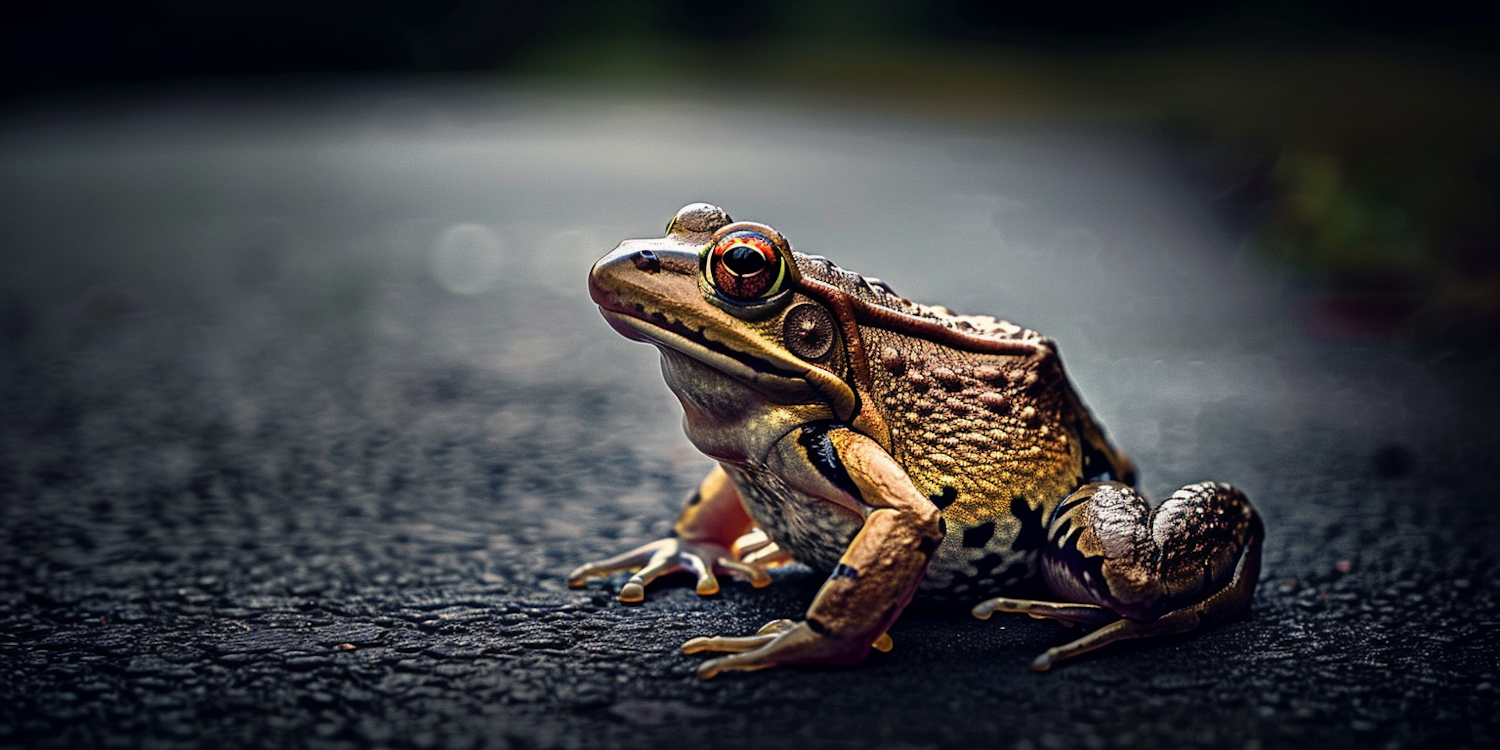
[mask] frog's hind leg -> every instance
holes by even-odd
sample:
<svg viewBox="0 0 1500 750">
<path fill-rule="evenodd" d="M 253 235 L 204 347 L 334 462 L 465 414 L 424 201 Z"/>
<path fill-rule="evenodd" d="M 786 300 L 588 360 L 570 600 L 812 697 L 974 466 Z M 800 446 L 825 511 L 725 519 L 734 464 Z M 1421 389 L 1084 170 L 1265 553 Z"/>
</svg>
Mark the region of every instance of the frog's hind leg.
<svg viewBox="0 0 1500 750">
<path fill-rule="evenodd" d="M 1243 614 L 1248 609 L 1259 573 L 1263 525 L 1256 511 L 1242 493 L 1226 484 L 1208 483 L 1186 486 L 1154 510 L 1132 487 L 1115 481 L 1085 485 L 1062 502 L 1049 527 L 1049 544 L 1043 550 L 1042 574 L 1053 594 L 1078 604 L 1002 599 L 987 600 L 973 610 L 982 619 L 997 611 L 1013 612 L 1075 624 L 1104 626 L 1068 644 L 1050 649 L 1032 662 L 1032 669 L 1043 672 L 1059 661 L 1123 640 L 1190 632 Z"/>
</svg>

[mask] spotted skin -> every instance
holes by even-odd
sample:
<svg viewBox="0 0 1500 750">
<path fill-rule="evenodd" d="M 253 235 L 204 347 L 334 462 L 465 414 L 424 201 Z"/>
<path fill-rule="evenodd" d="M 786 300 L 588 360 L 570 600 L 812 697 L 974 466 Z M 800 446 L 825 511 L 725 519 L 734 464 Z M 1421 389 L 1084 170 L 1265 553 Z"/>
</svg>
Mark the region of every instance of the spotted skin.
<svg viewBox="0 0 1500 750">
<path fill-rule="evenodd" d="M 1035 345 L 1027 354 L 976 354 L 874 326 L 861 326 L 859 333 L 870 360 L 870 391 L 889 431 L 892 455 L 906 468 L 916 486 L 942 511 L 949 530 L 919 587 L 918 598 L 933 602 L 960 602 L 1023 588 L 1037 572 L 1040 531 L 1056 505 L 1082 483 L 1086 469 L 1109 476 L 1130 477 L 1129 461 L 1108 445 L 1068 384 L 1054 345 L 1035 331 L 983 316 L 959 316 L 895 296 L 884 283 L 873 283 L 818 257 L 802 264 L 803 273 L 862 300 L 988 336 Z M 993 529 L 993 534 L 976 544 L 976 529 Z"/>
<path fill-rule="evenodd" d="M 844 270 L 825 258 L 794 253 L 785 237 L 767 225 L 733 221 L 718 207 L 695 203 L 679 211 L 662 239 L 625 241 L 590 271 L 590 293 L 612 328 L 662 349 L 663 375 L 682 405 L 688 440 L 719 463 L 676 526 L 677 536 L 575 571 L 569 582 L 640 566 L 620 596 L 639 597 L 649 578 L 677 568 L 697 572 L 699 593 L 716 592 L 713 572 L 728 571 L 755 581 L 765 566 L 793 558 L 829 574 L 803 621 L 777 620 L 752 636 L 693 638 L 683 649 L 730 654 L 701 663 L 699 676 L 793 664 L 848 664 L 892 645 L 886 630 L 912 599 L 975 605 L 977 617 L 1005 611 L 1101 627 L 1072 643 L 1048 650 L 1033 666 L 1040 669 L 1117 640 L 1190 631 L 1244 612 L 1253 593 L 1264 527 L 1244 495 L 1225 484 L 1186 486 L 1154 510 L 1134 489 L 1135 467 L 1107 438 L 1068 380 L 1055 344 L 1035 331 L 989 316 L 963 315 L 903 298 L 881 281 Z M 1056 601 L 1007 598 L 1039 590 Z"/>
<path fill-rule="evenodd" d="M 822 571 L 832 571 L 861 528 L 861 519 L 837 505 L 793 488 L 778 475 L 762 465 L 739 465 L 725 464 L 724 468 L 737 487 L 745 507 L 756 524 L 780 547 L 798 561 Z"/>
</svg>

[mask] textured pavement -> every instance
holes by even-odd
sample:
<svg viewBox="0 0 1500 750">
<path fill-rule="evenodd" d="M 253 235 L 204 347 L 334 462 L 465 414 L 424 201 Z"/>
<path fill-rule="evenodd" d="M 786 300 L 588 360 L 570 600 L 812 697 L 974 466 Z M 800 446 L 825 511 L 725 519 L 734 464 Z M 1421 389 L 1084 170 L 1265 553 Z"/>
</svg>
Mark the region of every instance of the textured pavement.
<svg viewBox="0 0 1500 750">
<path fill-rule="evenodd" d="M 1145 134 L 1044 123 L 1003 127 L 904 119 L 753 92 L 744 99 L 509 91 L 457 85 L 78 102 L 11 112 L 0 122 L 0 747 L 1036 748 L 1485 747 L 1500 737 L 1500 607 L 1497 602 L 1494 361 L 1367 340 L 1319 340 L 1299 285 L 1261 264 L 1187 172 Z M 1265 569 L 1252 617 L 1192 638 L 1119 646 L 1041 676 L 1026 670 L 1030 657 L 1070 636 L 1053 623 L 913 609 L 891 630 L 896 649 L 849 670 L 785 669 L 699 682 L 677 645 L 695 635 L 748 633 L 769 619 L 799 616 L 820 581 L 804 568 L 781 569 L 765 591 L 731 583 L 715 598 L 660 584 L 640 606 L 620 605 L 605 582 L 569 591 L 563 577 L 576 564 L 659 537 L 709 464 L 686 443 L 651 349 L 619 338 L 599 318 L 583 289 L 586 267 L 623 237 L 656 236 L 678 206 L 701 199 L 781 229 L 798 249 L 887 280 L 899 293 L 966 312 L 997 314 L 1057 338 L 1072 378 L 1157 499 L 1188 481 L 1227 480 L 1245 489 L 1268 522 Z"/>
</svg>

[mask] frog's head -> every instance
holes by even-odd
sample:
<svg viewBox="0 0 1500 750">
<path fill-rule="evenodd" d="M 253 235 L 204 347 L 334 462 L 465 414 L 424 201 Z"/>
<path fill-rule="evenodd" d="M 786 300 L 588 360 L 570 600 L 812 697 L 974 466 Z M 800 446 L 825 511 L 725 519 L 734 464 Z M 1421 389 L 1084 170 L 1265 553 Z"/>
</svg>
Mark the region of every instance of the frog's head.
<svg viewBox="0 0 1500 750">
<path fill-rule="evenodd" d="M 589 280 L 590 294 L 611 326 L 628 338 L 654 344 L 662 349 L 669 384 L 683 401 L 736 401 L 738 411 L 792 405 L 816 407 L 802 412 L 802 419 L 823 408 L 826 418 L 852 419 L 859 401 L 845 378 L 848 359 L 835 313 L 801 290 L 802 268 L 810 260 L 793 252 L 787 240 L 772 227 L 750 222 L 733 222 L 721 208 L 700 203 L 683 207 L 668 224 L 664 238 L 625 241 L 593 266 Z"/>
</svg>

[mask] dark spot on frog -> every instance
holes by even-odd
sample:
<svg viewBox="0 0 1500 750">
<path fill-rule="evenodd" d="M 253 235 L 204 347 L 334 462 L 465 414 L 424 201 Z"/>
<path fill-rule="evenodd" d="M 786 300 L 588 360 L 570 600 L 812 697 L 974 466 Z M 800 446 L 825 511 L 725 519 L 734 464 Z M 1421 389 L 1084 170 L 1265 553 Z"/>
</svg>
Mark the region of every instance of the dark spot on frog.
<svg viewBox="0 0 1500 750">
<path fill-rule="evenodd" d="M 1026 579 L 1032 575 L 1032 571 L 1029 565 L 1024 561 L 1010 564 L 1001 574 L 995 576 L 1003 585 L 1010 586 Z"/>
<path fill-rule="evenodd" d="M 984 548 L 994 536 L 995 528 L 995 523 L 991 521 L 974 526 L 964 530 L 963 535 L 963 546 L 971 548 Z"/>
<path fill-rule="evenodd" d="M 1083 531 L 1083 526 L 1076 527 L 1070 522 L 1065 522 L 1058 526 L 1051 539 L 1051 543 L 1054 548 L 1063 550 L 1072 549 L 1076 552 L 1077 542 Z"/>
<path fill-rule="evenodd" d="M 825 478 L 851 497 L 862 499 L 862 495 L 845 468 L 827 432 L 838 425 L 824 422 L 812 424 L 804 427 L 798 437 L 798 443 L 804 450 L 809 460 Z"/>
<path fill-rule="evenodd" d="M 647 273 L 655 273 L 659 271 L 661 267 L 660 261 L 658 257 L 653 251 L 647 250 L 641 250 L 630 258 L 637 269 Z"/>
<path fill-rule="evenodd" d="M 925 556 L 931 556 L 938 548 L 941 544 L 941 537 L 924 537 L 919 543 L 918 548 L 918 552 Z"/>
<path fill-rule="evenodd" d="M 1412 451 L 1404 446 L 1397 444 L 1391 444 L 1380 448 L 1372 455 L 1373 467 L 1376 475 L 1383 479 L 1398 479 L 1409 475 L 1414 468 L 1415 457 Z"/>
<path fill-rule="evenodd" d="M 1115 476 L 1107 456 L 1095 445 L 1086 440 L 1082 442 L 1084 449 L 1082 473 L 1085 482 L 1102 481 L 1106 478 L 1130 483 L 1130 479 Z"/>
<path fill-rule="evenodd" d="M 955 585 L 940 601 L 970 605 L 976 596 L 988 596 L 998 594 L 1009 596 L 1019 596 L 1031 591 L 1045 595 L 1032 578 L 1035 572 L 1029 559 L 1023 558 L 1005 566 L 1007 556 L 991 553 L 975 562 L 973 575 L 960 575 L 954 579 Z M 961 587 L 970 592 L 970 596 L 949 596 Z M 933 600 L 929 594 L 928 600 Z"/>
<path fill-rule="evenodd" d="M 955 502 L 957 498 L 957 489 L 951 486 L 944 486 L 940 493 L 929 496 L 929 498 L 938 509 L 945 510 Z"/>
<path fill-rule="evenodd" d="M 1025 497 L 1017 496 L 1010 501 L 1010 514 L 1016 519 L 1018 531 L 1011 545 L 1012 549 L 1018 551 L 1032 551 L 1041 549 L 1046 542 L 1047 524 L 1043 517 L 1044 509 L 1039 503 L 1034 509 L 1031 504 Z"/>
<path fill-rule="evenodd" d="M 805 621 L 806 625 L 815 633 L 822 635 L 827 635 L 830 631 L 827 625 L 823 623 L 819 620 L 813 617 L 808 617 Z"/>
<path fill-rule="evenodd" d="M 998 554 L 991 553 L 986 555 L 975 563 L 975 567 L 980 576 L 987 576 L 998 568 L 1004 562 L 1004 558 Z"/>
<path fill-rule="evenodd" d="M 830 579 L 847 578 L 851 580 L 858 579 L 859 573 L 857 569 L 844 563 L 838 563 L 835 567 L 829 577 Z"/>
<path fill-rule="evenodd" d="M 1086 555 L 1078 549 L 1078 541 L 1082 534 L 1083 528 L 1073 528 L 1068 524 L 1063 525 L 1054 541 L 1055 548 L 1050 557 L 1073 575 L 1076 580 L 1084 582 L 1103 601 L 1109 601 L 1113 599 L 1107 585 L 1103 570 L 1105 558 Z"/>
<path fill-rule="evenodd" d="M 1053 517 L 1054 520 L 1070 512 L 1075 508 L 1087 502 L 1092 499 L 1092 492 L 1086 493 L 1075 493 L 1066 499 L 1054 510 Z"/>
</svg>

